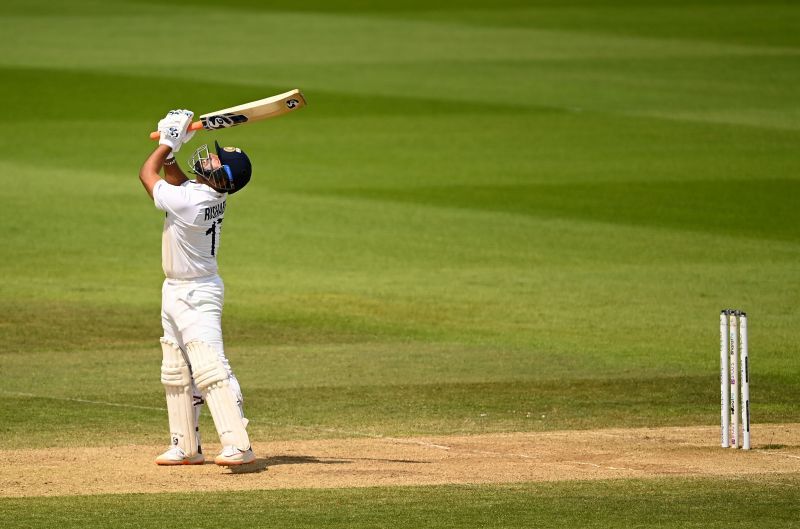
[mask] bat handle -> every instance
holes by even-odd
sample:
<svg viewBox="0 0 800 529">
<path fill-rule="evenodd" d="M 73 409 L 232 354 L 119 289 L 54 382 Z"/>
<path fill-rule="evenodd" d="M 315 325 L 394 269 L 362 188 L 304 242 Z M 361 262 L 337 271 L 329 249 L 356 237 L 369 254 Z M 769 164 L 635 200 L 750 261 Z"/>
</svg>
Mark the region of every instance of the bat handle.
<svg viewBox="0 0 800 529">
<path fill-rule="evenodd" d="M 197 121 L 192 123 L 191 123 L 187 129 L 189 131 L 195 131 L 203 128 L 202 121 Z M 160 134 L 158 131 L 150 132 L 149 138 L 153 140 L 157 140 L 160 138 Z"/>
</svg>

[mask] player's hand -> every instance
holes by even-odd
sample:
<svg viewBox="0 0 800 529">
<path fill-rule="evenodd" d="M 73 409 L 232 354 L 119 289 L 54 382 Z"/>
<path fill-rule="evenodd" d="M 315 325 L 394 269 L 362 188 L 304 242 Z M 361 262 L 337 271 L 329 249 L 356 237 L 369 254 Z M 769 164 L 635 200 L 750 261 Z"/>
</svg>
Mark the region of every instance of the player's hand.
<svg viewBox="0 0 800 529">
<path fill-rule="evenodd" d="M 169 146 L 173 153 L 179 151 L 182 145 L 194 135 L 194 131 L 187 133 L 187 129 L 194 115 L 192 111 L 184 109 L 170 110 L 165 117 L 158 124 L 158 130 L 160 134 L 159 144 Z"/>
<path fill-rule="evenodd" d="M 182 130 L 184 130 L 184 136 L 182 140 L 182 144 L 188 143 L 192 139 L 196 132 L 197 131 L 189 131 L 188 128 L 189 124 L 191 124 L 194 115 L 193 111 L 187 109 L 183 109 L 178 112 L 181 112 L 188 116 L 188 121 L 186 127 Z"/>
</svg>

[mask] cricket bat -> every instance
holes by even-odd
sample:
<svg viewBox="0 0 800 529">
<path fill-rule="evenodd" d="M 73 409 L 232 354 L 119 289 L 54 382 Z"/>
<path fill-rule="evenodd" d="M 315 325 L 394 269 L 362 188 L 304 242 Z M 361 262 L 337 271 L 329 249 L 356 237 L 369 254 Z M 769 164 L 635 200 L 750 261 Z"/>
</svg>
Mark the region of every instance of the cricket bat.
<svg viewBox="0 0 800 529">
<path fill-rule="evenodd" d="M 188 126 L 189 131 L 202 129 L 212 130 L 231 127 L 247 123 L 275 117 L 285 114 L 306 106 L 306 102 L 302 93 L 298 89 L 294 90 L 263 99 L 216 111 L 200 116 L 200 121 L 193 122 Z M 156 140 L 161 136 L 158 131 L 150 132 L 150 138 Z"/>
</svg>

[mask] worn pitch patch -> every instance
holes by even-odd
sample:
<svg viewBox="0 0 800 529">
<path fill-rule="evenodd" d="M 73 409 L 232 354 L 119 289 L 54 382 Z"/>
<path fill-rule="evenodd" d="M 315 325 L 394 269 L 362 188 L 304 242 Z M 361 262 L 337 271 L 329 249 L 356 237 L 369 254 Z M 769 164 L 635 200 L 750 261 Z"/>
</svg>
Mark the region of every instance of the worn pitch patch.
<svg viewBox="0 0 800 529">
<path fill-rule="evenodd" d="M 18 497 L 93 494 L 313 488 L 455 484 L 476 484 L 681 476 L 749 476 L 800 473 L 800 424 L 762 424 L 753 426 L 753 450 L 747 451 L 720 448 L 718 427 L 614 429 L 413 438 L 371 438 L 320 440 L 301 440 L 255 443 L 256 463 L 237 468 L 220 468 L 210 462 L 199 466 L 159 467 L 152 462 L 164 446 L 131 445 L 114 447 L 62 448 L 0 451 L 0 497 Z M 215 454 L 220 446 L 206 445 L 207 454 Z"/>
</svg>

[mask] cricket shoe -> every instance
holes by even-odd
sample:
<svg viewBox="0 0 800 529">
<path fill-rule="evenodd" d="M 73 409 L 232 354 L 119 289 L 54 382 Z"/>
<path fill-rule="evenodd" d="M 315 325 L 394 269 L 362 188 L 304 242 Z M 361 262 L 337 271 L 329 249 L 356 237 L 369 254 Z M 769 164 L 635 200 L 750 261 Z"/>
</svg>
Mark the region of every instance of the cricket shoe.
<svg viewBox="0 0 800 529">
<path fill-rule="evenodd" d="M 182 465 L 203 465 L 205 460 L 203 453 L 198 453 L 188 457 L 181 448 L 176 446 L 172 446 L 162 454 L 157 457 L 155 461 L 157 465 L 167 466 Z"/>
<path fill-rule="evenodd" d="M 215 459 L 215 464 L 222 466 L 233 466 L 251 463 L 256 460 L 252 449 L 241 450 L 232 445 L 229 445 L 224 447 L 222 451 Z"/>
</svg>

